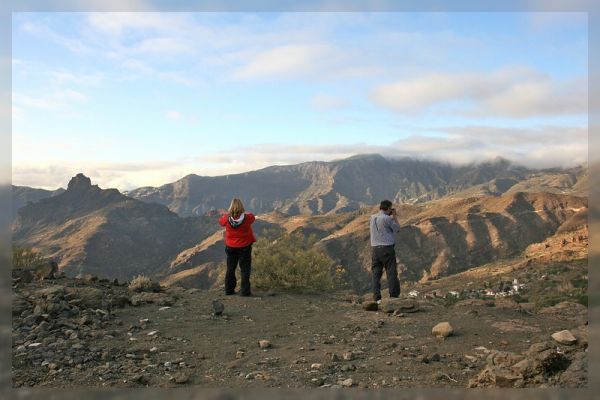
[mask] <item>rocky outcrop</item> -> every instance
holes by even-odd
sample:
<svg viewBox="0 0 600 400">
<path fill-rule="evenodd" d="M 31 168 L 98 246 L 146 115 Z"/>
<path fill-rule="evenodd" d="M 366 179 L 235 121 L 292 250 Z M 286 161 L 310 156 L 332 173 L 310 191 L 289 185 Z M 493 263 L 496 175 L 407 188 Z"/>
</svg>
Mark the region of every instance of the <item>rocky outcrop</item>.
<svg viewBox="0 0 600 400">
<path fill-rule="evenodd" d="M 525 353 L 519 354 L 502 351 L 492 350 L 486 358 L 486 366 L 477 376 L 470 380 L 468 387 L 490 387 L 511 388 L 534 387 L 580 387 L 586 382 L 587 368 L 585 350 L 583 346 L 574 346 L 558 348 L 552 341 L 534 343 Z"/>
</svg>

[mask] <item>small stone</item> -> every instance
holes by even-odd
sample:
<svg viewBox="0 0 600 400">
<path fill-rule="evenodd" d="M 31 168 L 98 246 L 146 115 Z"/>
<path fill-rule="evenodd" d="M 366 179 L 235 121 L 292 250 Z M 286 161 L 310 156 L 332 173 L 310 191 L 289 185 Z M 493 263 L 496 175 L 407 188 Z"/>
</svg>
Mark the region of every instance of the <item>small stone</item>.
<svg viewBox="0 0 600 400">
<path fill-rule="evenodd" d="M 322 368 L 322 364 L 318 363 L 314 363 L 312 364 L 311 365 L 311 369 L 320 369 Z"/>
<path fill-rule="evenodd" d="M 271 343 L 267 340 L 259 340 L 258 344 L 261 349 L 266 349 L 271 347 Z"/>
<path fill-rule="evenodd" d="M 173 376 L 174 381 L 179 384 L 184 384 L 188 382 L 189 381 L 189 377 L 187 374 L 183 373 L 178 373 Z"/>
<path fill-rule="evenodd" d="M 569 330 L 565 330 L 557 332 L 556 332 L 551 335 L 552 338 L 557 342 L 564 345 L 570 345 L 574 344 L 578 341 L 577 340 L 572 334 Z"/>
<path fill-rule="evenodd" d="M 432 334 L 437 337 L 442 337 L 444 338 L 449 336 L 453 334 L 453 328 L 450 323 L 446 322 L 442 322 L 434 326 L 432 330 Z"/>
<path fill-rule="evenodd" d="M 162 311 L 167 310 L 171 308 L 170 306 L 164 306 L 162 307 L 161 307 L 157 310 Z"/>
<path fill-rule="evenodd" d="M 364 310 L 367 311 L 376 311 L 378 310 L 378 306 L 377 302 L 369 301 L 371 302 L 363 302 L 362 305 Z"/>
<path fill-rule="evenodd" d="M 154 353 L 155 352 L 158 350 L 157 347 L 152 347 L 150 350 L 150 352 Z"/>
<path fill-rule="evenodd" d="M 339 385 L 340 383 L 342 387 L 352 387 L 354 384 L 353 379 L 349 378 L 340 382 Z"/>
<path fill-rule="evenodd" d="M 349 351 L 350 352 L 345 352 L 343 355 L 343 359 L 346 361 L 352 361 L 354 359 L 354 355 L 353 353 Z"/>
<path fill-rule="evenodd" d="M 212 301 L 213 314 L 218 316 L 222 314 L 224 310 L 224 304 L 218 299 Z"/>
<path fill-rule="evenodd" d="M 157 331 L 150 331 L 152 332 L 148 332 L 147 335 L 148 336 L 154 336 L 159 332 Z"/>
<path fill-rule="evenodd" d="M 324 384 L 324 380 L 321 378 L 313 378 L 312 377 L 311 382 L 314 386 L 322 386 Z"/>
<path fill-rule="evenodd" d="M 235 358 L 238 359 L 240 359 L 244 357 L 245 356 L 245 352 L 241 350 L 237 350 Z"/>
<path fill-rule="evenodd" d="M 419 304 L 415 299 L 411 298 L 406 298 L 408 299 L 404 299 L 400 300 L 399 305 L 399 310 L 403 312 L 409 312 L 409 313 L 418 311 L 419 309 Z"/>
</svg>

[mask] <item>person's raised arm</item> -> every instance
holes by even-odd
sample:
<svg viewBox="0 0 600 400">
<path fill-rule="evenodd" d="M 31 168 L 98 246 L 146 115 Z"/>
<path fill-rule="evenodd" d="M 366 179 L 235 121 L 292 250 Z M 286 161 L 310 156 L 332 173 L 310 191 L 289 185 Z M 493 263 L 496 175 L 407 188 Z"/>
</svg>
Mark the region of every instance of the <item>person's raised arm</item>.
<svg viewBox="0 0 600 400">
<path fill-rule="evenodd" d="M 246 218 L 248 218 L 250 224 L 252 224 L 255 220 L 256 219 L 253 213 L 247 212 L 246 214 Z"/>
<path fill-rule="evenodd" d="M 219 222 L 219 223 L 221 226 L 225 226 L 227 222 L 228 216 L 228 214 L 224 214 L 220 217 Z"/>
<path fill-rule="evenodd" d="M 392 209 L 392 213 L 390 216 L 389 223 L 391 228 L 393 232 L 398 233 L 400 230 L 400 226 L 399 222 L 397 218 L 396 210 L 393 207 Z"/>
</svg>

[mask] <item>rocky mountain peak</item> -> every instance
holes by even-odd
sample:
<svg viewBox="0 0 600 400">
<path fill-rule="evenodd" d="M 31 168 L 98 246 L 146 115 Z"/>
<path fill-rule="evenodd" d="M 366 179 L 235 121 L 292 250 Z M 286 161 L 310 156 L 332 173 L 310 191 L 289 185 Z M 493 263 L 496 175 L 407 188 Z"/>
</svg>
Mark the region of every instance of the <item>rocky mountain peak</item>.
<svg viewBox="0 0 600 400">
<path fill-rule="evenodd" d="M 83 173 L 79 173 L 69 181 L 67 190 L 72 191 L 78 191 L 85 190 L 89 189 L 92 185 L 91 184 L 91 180 L 88 176 L 87 178 Z"/>
</svg>

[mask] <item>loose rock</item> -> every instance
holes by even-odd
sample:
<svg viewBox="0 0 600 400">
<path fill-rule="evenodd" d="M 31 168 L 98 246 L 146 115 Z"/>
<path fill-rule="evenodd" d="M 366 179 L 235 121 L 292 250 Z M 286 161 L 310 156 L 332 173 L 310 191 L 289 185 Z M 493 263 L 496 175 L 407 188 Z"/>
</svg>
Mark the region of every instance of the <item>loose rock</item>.
<svg viewBox="0 0 600 400">
<path fill-rule="evenodd" d="M 569 330 L 564 330 L 562 331 L 556 332 L 551 335 L 552 338 L 557 342 L 561 344 L 568 345 L 576 344 L 577 340 Z"/>
<path fill-rule="evenodd" d="M 450 323 L 446 322 L 442 322 L 434 326 L 432 330 L 432 334 L 437 337 L 447 337 L 453 334 L 454 330 Z"/>
</svg>

